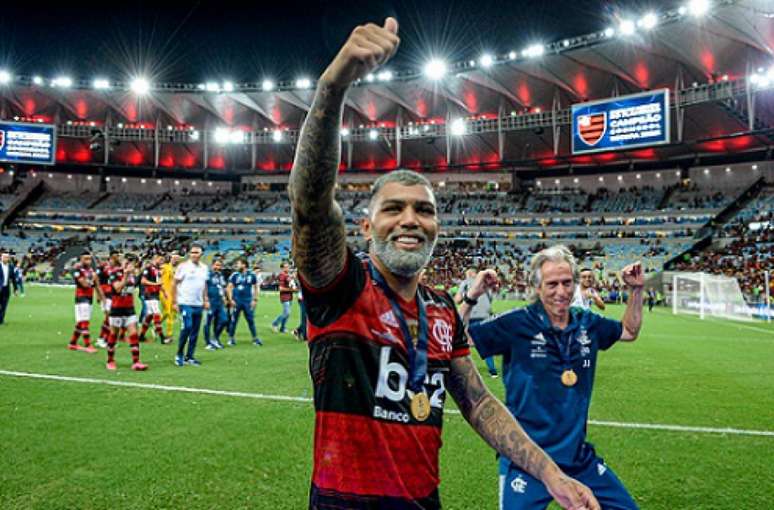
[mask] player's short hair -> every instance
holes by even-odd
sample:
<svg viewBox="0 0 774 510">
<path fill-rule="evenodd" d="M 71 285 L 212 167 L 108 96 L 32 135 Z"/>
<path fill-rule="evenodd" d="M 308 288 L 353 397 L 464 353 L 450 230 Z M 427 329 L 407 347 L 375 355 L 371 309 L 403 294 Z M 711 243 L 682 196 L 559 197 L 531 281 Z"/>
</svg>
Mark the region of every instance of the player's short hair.
<svg viewBox="0 0 774 510">
<path fill-rule="evenodd" d="M 110 258 L 111 257 L 115 255 L 121 256 L 121 252 L 119 250 L 115 249 L 111 249 L 109 253 Z"/>
<path fill-rule="evenodd" d="M 572 274 L 574 283 L 577 283 L 579 278 L 579 271 L 577 262 L 571 251 L 565 245 L 556 245 L 540 251 L 533 256 L 530 263 L 530 274 L 529 281 L 532 288 L 532 292 L 530 298 L 534 303 L 538 298 L 536 290 L 540 285 L 542 280 L 542 267 L 544 263 L 549 261 L 557 263 L 565 262 L 569 264 Z"/>
<path fill-rule="evenodd" d="M 203 253 L 204 249 L 202 245 L 198 243 L 192 243 L 189 248 L 189 252 L 195 248 L 199 248 Z"/>
<path fill-rule="evenodd" d="M 237 263 L 241 263 L 247 267 L 249 267 L 249 265 L 247 259 L 243 257 L 238 257 L 235 262 Z"/>
<path fill-rule="evenodd" d="M 86 256 L 92 256 L 92 253 L 87 250 L 85 250 L 80 253 L 80 255 L 81 257 Z"/>
<path fill-rule="evenodd" d="M 416 172 L 409 170 L 402 169 L 390 172 L 379 177 L 374 183 L 371 188 L 371 195 L 369 200 L 368 211 L 369 216 L 373 211 L 372 205 L 376 196 L 385 185 L 392 182 L 396 182 L 402 185 L 406 186 L 423 185 L 429 188 L 432 194 L 432 185 L 426 177 Z"/>
<path fill-rule="evenodd" d="M 578 274 L 585 272 L 591 272 L 592 270 L 592 268 L 586 267 L 582 267 L 584 268 L 580 268 L 578 272 L 580 273 Z"/>
</svg>

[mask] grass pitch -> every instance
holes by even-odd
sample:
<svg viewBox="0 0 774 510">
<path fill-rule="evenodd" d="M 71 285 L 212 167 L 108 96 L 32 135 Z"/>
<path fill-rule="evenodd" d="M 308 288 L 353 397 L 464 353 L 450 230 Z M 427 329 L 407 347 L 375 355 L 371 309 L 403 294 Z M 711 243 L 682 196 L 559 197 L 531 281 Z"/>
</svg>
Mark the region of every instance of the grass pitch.
<svg viewBox="0 0 774 510">
<path fill-rule="evenodd" d="M 154 389 L 0 376 L 0 509 L 239 509 L 296 510 L 305 508 L 311 470 L 313 411 L 311 403 L 164 391 Z M 738 323 L 700 320 L 659 310 L 646 314 L 641 337 L 632 345 L 619 344 L 599 357 L 591 420 L 774 431 L 774 326 L 763 323 Z M 128 347 L 120 344 L 117 355 L 118 373 L 106 372 L 104 350 L 94 355 L 65 350 L 73 325 L 72 288 L 32 287 L 25 298 L 11 298 L 6 324 L 0 327 L 0 370 L 310 398 L 306 346 L 289 335 L 274 334 L 268 326 L 280 307 L 276 295 L 262 295 L 255 315 L 264 348 L 250 346 L 245 323 L 240 323 L 237 347 L 215 352 L 198 350 L 203 367 L 174 367 L 174 346 L 142 344 L 142 360 L 151 366 L 147 373 L 131 373 Z M 643 509 L 770 509 L 774 459 L 774 437 L 611 427 L 591 424 L 588 436 Z M 459 415 L 446 414 L 441 462 L 442 496 L 446 510 L 497 509 L 497 474 L 493 453 Z M 485 379 L 496 394 L 502 398 L 501 380 Z M 101 312 L 95 311 L 91 336 L 96 339 Z M 623 308 L 612 306 L 606 314 L 620 319 Z M 508 309 L 514 303 L 498 302 L 496 310 Z M 297 307 L 288 324 L 297 325 Z"/>
</svg>

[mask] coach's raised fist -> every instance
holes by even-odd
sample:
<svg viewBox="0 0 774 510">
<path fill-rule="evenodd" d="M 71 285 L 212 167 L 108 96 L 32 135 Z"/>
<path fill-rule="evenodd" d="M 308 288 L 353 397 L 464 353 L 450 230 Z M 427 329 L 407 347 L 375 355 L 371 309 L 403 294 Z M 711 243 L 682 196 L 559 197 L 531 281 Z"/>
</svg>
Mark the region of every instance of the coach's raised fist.
<svg viewBox="0 0 774 510">
<path fill-rule="evenodd" d="M 626 285 L 632 288 L 642 288 L 644 285 L 644 276 L 641 264 L 638 262 L 628 265 L 622 269 L 622 279 Z"/>
<path fill-rule="evenodd" d="M 322 75 L 321 79 L 344 87 L 365 76 L 384 64 L 394 55 L 400 42 L 398 35 L 398 24 L 395 18 L 387 17 L 382 27 L 372 23 L 356 27 L 334 59 Z"/>
</svg>

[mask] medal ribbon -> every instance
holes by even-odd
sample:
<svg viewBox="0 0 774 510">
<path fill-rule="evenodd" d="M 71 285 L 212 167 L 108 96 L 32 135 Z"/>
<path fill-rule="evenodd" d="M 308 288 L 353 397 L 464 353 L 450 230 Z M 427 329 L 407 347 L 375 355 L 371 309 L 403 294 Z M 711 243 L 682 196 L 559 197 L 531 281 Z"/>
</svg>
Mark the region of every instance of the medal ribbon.
<svg viewBox="0 0 774 510">
<path fill-rule="evenodd" d="M 397 297 L 373 263 L 369 262 L 371 277 L 384 292 L 388 299 L 398 322 L 402 333 L 404 344 L 408 353 L 410 370 L 408 384 L 409 389 L 415 392 L 424 392 L 423 384 L 427 369 L 428 326 L 426 316 L 426 306 L 419 294 L 418 289 L 415 297 L 418 311 L 418 340 L 415 348 L 406 319 L 397 301 Z"/>
</svg>

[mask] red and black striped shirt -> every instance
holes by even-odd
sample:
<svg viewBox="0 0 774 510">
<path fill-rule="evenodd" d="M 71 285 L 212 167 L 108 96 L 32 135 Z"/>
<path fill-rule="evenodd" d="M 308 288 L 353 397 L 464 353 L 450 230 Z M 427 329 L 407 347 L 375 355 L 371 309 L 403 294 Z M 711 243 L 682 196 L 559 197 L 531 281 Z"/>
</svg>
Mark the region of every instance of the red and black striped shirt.
<svg viewBox="0 0 774 510">
<path fill-rule="evenodd" d="M 93 299 L 94 289 L 93 285 L 94 279 L 94 270 L 90 267 L 84 267 L 79 263 L 74 266 L 72 273 L 76 285 L 75 296 L 75 303 L 92 303 Z M 84 287 L 81 283 L 80 279 L 85 279 L 88 285 Z"/>
<path fill-rule="evenodd" d="M 143 293 L 143 298 L 147 300 L 158 300 L 160 295 L 161 285 L 159 282 L 159 285 L 143 285 L 142 289 Z M 150 264 L 143 270 L 142 277 L 150 281 L 159 281 L 160 275 L 160 269 L 154 265 Z"/>
<path fill-rule="evenodd" d="M 410 412 L 410 398 L 406 388 L 410 366 L 400 327 L 389 300 L 382 289 L 372 280 L 367 263 L 349 252 L 346 267 L 334 282 L 324 289 L 314 289 L 302 282 L 309 323 L 310 372 L 313 381 L 316 416 L 314 446 L 314 465 L 309 508 L 322 510 L 399 508 L 429 510 L 440 508 L 438 463 L 446 388 L 452 358 L 469 355 L 469 350 L 461 320 L 449 295 L 421 285 L 418 291 L 426 305 L 428 328 L 428 366 L 424 386 L 431 403 L 431 414 L 425 421 L 417 421 Z M 418 313 L 415 301 L 408 302 L 397 299 L 411 331 L 416 331 Z"/>
<path fill-rule="evenodd" d="M 99 284 L 106 298 L 109 299 L 112 297 L 113 290 L 109 280 L 110 274 L 112 268 L 108 262 L 104 262 L 97 267 L 96 271 L 98 279 Z"/>
<path fill-rule="evenodd" d="M 118 292 L 113 286 L 113 294 L 111 300 L 111 315 L 120 316 L 128 316 L 134 314 L 134 292 L 138 282 L 137 277 L 133 274 L 129 274 L 123 287 Z M 111 286 L 124 278 L 124 270 L 121 268 L 113 268 L 110 273 L 109 279 Z"/>
</svg>

